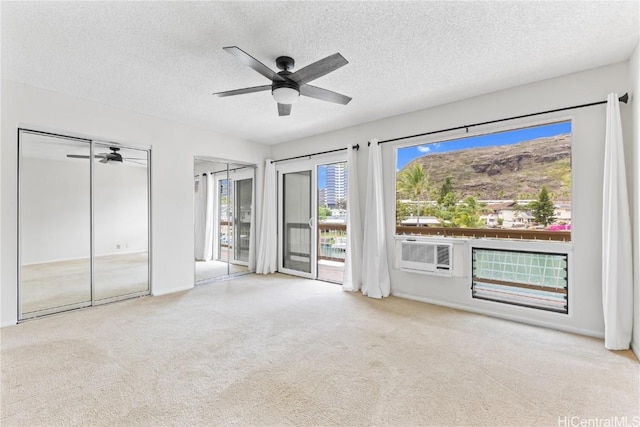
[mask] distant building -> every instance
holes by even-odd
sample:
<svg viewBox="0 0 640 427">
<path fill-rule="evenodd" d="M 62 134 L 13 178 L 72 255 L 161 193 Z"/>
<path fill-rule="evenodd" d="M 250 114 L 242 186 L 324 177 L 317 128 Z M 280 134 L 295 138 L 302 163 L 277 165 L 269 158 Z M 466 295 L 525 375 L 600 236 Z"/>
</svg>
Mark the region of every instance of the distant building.
<svg viewBox="0 0 640 427">
<path fill-rule="evenodd" d="M 567 224 L 571 223 L 571 203 L 559 202 L 554 205 L 554 214 L 556 218 L 556 222 L 562 222 Z"/>
<path fill-rule="evenodd" d="M 326 196 L 327 192 L 326 188 L 323 188 L 318 190 L 318 206 L 327 206 L 327 200 Z"/>
<path fill-rule="evenodd" d="M 532 223 L 532 217 L 530 213 L 518 207 L 518 204 L 514 201 L 504 201 L 506 202 L 488 204 L 487 207 L 488 213 L 481 216 L 481 219 L 485 220 L 487 226 L 491 227 L 512 228 L 520 228 L 525 227 Z"/>
<path fill-rule="evenodd" d="M 337 207 L 341 201 L 346 199 L 347 180 L 346 163 L 337 163 L 326 165 L 326 194 L 325 198 L 327 207 Z"/>
</svg>

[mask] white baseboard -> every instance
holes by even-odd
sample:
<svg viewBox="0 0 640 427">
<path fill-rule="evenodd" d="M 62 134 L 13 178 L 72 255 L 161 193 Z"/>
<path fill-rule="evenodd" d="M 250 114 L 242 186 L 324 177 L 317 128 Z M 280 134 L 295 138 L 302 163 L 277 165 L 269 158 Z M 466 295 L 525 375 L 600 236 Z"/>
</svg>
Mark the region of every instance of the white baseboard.
<svg viewBox="0 0 640 427">
<path fill-rule="evenodd" d="M 17 321 L 12 321 L 10 322 L 5 322 L 0 324 L 0 328 L 3 328 L 8 326 L 12 326 L 17 324 Z"/>
<path fill-rule="evenodd" d="M 604 339 L 604 335 L 602 332 L 585 329 L 554 323 L 520 317 L 491 311 L 449 302 L 436 300 L 401 292 L 393 292 L 392 295 L 401 298 L 409 299 L 436 305 L 443 306 L 469 312 L 480 314 L 535 326 L 539 326 L 551 329 L 592 337 Z"/>
</svg>

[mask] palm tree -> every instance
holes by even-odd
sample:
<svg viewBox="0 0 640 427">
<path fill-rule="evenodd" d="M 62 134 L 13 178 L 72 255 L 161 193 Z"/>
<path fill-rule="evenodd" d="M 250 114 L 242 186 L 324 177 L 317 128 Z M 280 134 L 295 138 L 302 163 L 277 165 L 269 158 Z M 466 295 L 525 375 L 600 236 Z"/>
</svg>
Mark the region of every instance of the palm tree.
<svg viewBox="0 0 640 427">
<path fill-rule="evenodd" d="M 472 196 L 468 196 L 464 200 L 456 209 L 456 217 L 454 221 L 457 226 L 465 228 L 481 228 L 484 224 L 480 217 L 484 213 L 486 212 L 486 207 L 484 203 L 479 203 L 476 198 Z"/>
<path fill-rule="evenodd" d="M 420 225 L 421 208 L 421 204 L 428 200 L 430 191 L 430 177 L 428 172 L 424 170 L 424 166 L 417 161 L 400 172 L 397 179 L 397 190 L 409 198 L 418 202 L 417 216 L 418 220 L 417 225 Z"/>
</svg>

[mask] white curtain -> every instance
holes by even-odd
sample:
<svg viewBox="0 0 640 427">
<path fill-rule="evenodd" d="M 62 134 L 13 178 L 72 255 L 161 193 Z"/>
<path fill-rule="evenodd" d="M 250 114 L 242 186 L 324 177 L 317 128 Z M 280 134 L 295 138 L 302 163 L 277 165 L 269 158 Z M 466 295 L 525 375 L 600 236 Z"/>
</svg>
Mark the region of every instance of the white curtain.
<svg viewBox="0 0 640 427">
<path fill-rule="evenodd" d="M 347 201 L 346 218 L 347 238 L 344 269 L 343 284 L 343 290 L 355 292 L 361 290 L 362 276 L 362 226 L 360 214 L 358 180 L 357 155 L 357 150 L 350 144 L 347 150 Z"/>
<path fill-rule="evenodd" d="M 204 261 L 212 259 L 213 237 L 213 175 L 204 173 L 201 177 L 197 177 L 198 183 L 198 187 L 195 210 L 195 255 L 197 260 Z"/>
<path fill-rule="evenodd" d="M 260 231 L 259 238 L 257 244 L 257 252 L 256 273 L 261 274 L 269 274 L 277 271 L 277 208 L 276 204 L 277 198 L 277 187 L 275 165 L 267 158 L 265 165 L 265 173 L 263 195 L 263 204 Z"/>
<path fill-rule="evenodd" d="M 390 295 L 390 284 L 389 269 L 387 260 L 386 237 L 384 213 L 382 162 L 378 140 L 371 140 L 369 147 L 368 166 L 365 210 L 362 265 L 362 293 L 373 298 L 381 298 Z"/>
<path fill-rule="evenodd" d="M 605 328 L 605 348 L 612 350 L 623 350 L 629 348 L 632 334 L 633 314 L 633 287 L 631 230 L 625 166 L 625 161 L 618 95 L 609 93 L 607 105 L 603 197 L 603 252 L 602 265 L 603 305 Z"/>
</svg>

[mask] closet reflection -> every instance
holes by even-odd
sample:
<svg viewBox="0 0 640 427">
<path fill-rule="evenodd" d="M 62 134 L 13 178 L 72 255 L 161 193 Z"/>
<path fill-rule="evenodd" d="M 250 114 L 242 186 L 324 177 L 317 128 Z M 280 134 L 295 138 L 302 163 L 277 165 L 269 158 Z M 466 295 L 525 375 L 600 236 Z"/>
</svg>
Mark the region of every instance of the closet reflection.
<svg viewBox="0 0 640 427">
<path fill-rule="evenodd" d="M 196 158 L 194 167 L 195 171 L 194 183 L 195 233 L 195 283 L 200 284 L 233 276 L 255 272 L 254 247 L 254 199 L 255 165 L 243 164 L 216 159 Z"/>
<path fill-rule="evenodd" d="M 146 294 L 150 292 L 149 256 L 149 151 L 102 143 L 86 139 L 19 129 L 19 320 L 25 319 Z"/>
</svg>

